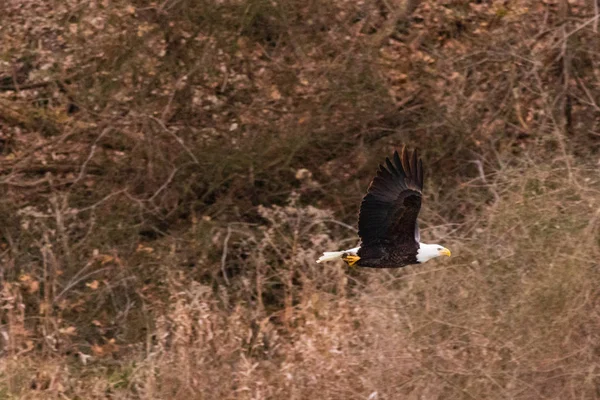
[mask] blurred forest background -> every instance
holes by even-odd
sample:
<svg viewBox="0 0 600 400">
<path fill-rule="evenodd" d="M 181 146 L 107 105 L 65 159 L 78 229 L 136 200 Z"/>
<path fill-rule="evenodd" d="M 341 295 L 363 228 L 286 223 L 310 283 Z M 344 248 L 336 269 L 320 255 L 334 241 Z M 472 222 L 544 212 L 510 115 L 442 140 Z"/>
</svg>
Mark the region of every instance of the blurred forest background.
<svg viewBox="0 0 600 400">
<path fill-rule="evenodd" d="M 600 175 L 600 65 L 599 6 L 595 0 L 420 1 L 416 0 L 3 0 L 0 18 L 0 325 L 0 399 L 600 399 Z M 349 269 L 342 263 L 315 264 L 320 252 L 355 246 L 357 209 L 379 162 L 403 144 L 421 149 L 426 169 L 426 197 L 421 215 L 423 241 L 440 243 L 452 250 L 454 257 L 396 270 Z"/>
</svg>

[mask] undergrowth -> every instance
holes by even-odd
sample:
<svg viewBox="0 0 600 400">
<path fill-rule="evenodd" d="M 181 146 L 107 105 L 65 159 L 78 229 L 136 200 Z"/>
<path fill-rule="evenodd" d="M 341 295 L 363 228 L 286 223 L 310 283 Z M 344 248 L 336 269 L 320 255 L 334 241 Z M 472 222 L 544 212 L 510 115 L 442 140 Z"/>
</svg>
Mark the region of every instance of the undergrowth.
<svg viewBox="0 0 600 400">
<path fill-rule="evenodd" d="M 87 1 L 47 2 L 6 0 L 0 25 L 0 177 L 4 196 L 0 203 L 0 398 L 291 399 L 598 398 L 598 322 L 596 276 L 598 253 L 598 59 L 597 11 L 589 1 L 532 2 L 408 1 L 374 2 L 326 1 Z M 426 193 L 420 221 L 424 239 L 450 247 L 454 258 L 399 270 L 353 270 L 336 263 L 315 264 L 320 252 L 356 246 L 356 211 L 379 162 L 403 144 L 420 148 L 426 168 Z"/>
</svg>

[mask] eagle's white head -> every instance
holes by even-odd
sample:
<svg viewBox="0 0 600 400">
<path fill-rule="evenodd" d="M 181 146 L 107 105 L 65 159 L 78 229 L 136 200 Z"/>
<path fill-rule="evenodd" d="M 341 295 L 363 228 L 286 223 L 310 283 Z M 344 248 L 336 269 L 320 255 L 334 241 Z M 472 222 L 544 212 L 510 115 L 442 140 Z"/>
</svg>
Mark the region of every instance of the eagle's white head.
<svg viewBox="0 0 600 400">
<path fill-rule="evenodd" d="M 419 243 L 419 249 L 417 253 L 417 260 L 419 263 L 423 263 L 433 258 L 444 255 L 447 256 L 451 256 L 450 250 L 440 245 L 436 244 L 431 244 Z"/>
</svg>

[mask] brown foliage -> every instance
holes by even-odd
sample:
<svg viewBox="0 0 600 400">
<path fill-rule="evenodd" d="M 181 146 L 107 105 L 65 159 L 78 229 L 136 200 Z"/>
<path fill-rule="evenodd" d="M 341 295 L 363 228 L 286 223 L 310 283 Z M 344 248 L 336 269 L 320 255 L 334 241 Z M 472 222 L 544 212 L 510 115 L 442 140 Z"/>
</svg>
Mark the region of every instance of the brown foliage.
<svg viewBox="0 0 600 400">
<path fill-rule="evenodd" d="M 0 176 L 5 195 L 0 203 L 0 355 L 0 398 L 328 398 L 332 399 L 457 398 L 593 398 L 598 396 L 597 313 L 598 205 L 598 11 L 591 2 L 347 1 L 85 1 L 46 2 L 6 0 L 0 25 Z M 323 266 L 314 263 L 320 252 L 356 245 L 355 223 L 357 207 L 378 162 L 403 143 L 422 148 L 427 169 L 426 199 L 422 216 L 424 239 L 445 244 L 457 255 L 449 261 L 391 271 L 347 270 L 335 263 Z"/>
</svg>

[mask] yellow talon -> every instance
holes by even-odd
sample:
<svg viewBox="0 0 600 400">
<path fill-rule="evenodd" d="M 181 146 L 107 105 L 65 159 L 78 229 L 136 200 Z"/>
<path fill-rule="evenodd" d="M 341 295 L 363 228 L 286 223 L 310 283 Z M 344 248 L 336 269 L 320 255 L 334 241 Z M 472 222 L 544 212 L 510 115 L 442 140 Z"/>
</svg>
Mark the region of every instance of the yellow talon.
<svg viewBox="0 0 600 400">
<path fill-rule="evenodd" d="M 346 262 L 350 267 L 354 266 L 354 264 L 360 260 L 360 257 L 356 255 L 349 254 L 345 254 L 344 256 L 343 254 L 342 260 Z"/>
</svg>

